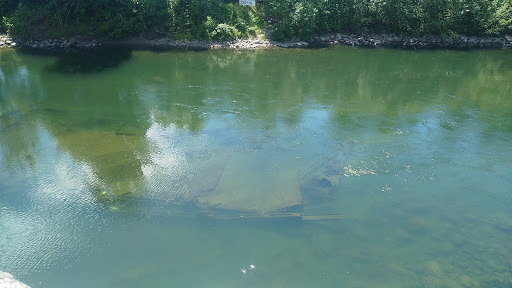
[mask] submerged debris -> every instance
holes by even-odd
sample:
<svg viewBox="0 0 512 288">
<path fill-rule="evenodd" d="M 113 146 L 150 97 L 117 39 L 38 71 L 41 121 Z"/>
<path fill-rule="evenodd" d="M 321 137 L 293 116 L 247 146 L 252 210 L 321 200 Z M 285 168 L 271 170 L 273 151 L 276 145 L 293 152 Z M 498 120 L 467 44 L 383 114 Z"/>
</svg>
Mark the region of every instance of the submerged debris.
<svg viewBox="0 0 512 288">
<path fill-rule="evenodd" d="M 284 156 L 279 154 L 265 155 L 257 156 L 255 153 L 267 153 L 263 151 L 236 154 L 231 157 L 223 173 L 215 190 L 207 193 L 202 193 L 197 199 L 197 203 L 201 208 L 216 207 L 222 209 L 251 212 L 259 214 L 264 214 L 273 211 L 293 206 L 302 204 L 302 197 L 300 193 L 299 185 L 296 180 L 297 171 L 295 167 L 291 167 L 291 162 L 284 159 L 279 159 Z M 248 172 L 250 171 L 258 171 L 258 173 Z M 272 159 L 269 164 L 268 159 Z"/>
<path fill-rule="evenodd" d="M 314 161 L 303 170 L 299 175 L 300 188 L 305 197 L 327 197 L 333 188 L 339 184 L 340 179 L 345 162 L 346 152 L 345 146 L 337 147 L 331 150 L 324 156 L 315 158 Z"/>
</svg>

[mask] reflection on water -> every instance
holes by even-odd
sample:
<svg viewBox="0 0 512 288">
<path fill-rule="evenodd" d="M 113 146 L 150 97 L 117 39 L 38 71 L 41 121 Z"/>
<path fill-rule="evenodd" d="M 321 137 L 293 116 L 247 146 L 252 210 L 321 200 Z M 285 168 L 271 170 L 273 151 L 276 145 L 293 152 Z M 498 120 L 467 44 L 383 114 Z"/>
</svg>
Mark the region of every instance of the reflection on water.
<svg viewBox="0 0 512 288">
<path fill-rule="evenodd" d="M 49 72 L 53 72 L 65 74 L 75 74 L 98 73 L 108 69 L 116 68 L 124 62 L 128 61 L 132 55 L 131 49 L 118 48 L 114 50 L 110 48 L 97 48 L 95 49 L 59 50 L 51 51 L 24 49 L 22 53 L 29 55 L 35 55 L 51 57 L 51 56 L 55 57 L 55 61 L 46 65 L 45 69 Z"/>
<path fill-rule="evenodd" d="M 512 280 L 512 180 L 512 111 L 512 57 L 508 51 L 410 51 L 333 48 L 322 50 L 229 51 L 152 53 L 147 51 L 105 50 L 83 54 L 35 55 L 0 49 L 0 256 L 0 268 L 13 273 L 35 287 L 83 287 L 128 287 L 154 286 L 227 287 L 510 287 Z"/>
</svg>

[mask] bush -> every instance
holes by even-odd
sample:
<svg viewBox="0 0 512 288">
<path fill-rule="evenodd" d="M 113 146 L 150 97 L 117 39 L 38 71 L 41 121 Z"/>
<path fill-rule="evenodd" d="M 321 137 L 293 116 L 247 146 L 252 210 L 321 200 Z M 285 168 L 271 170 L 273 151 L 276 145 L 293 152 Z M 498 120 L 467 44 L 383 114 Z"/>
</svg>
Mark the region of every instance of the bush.
<svg viewBox="0 0 512 288">
<path fill-rule="evenodd" d="M 237 36 L 239 32 L 236 28 L 230 25 L 223 23 L 222 23 L 218 25 L 210 35 L 212 40 L 219 41 L 230 41 L 236 39 Z"/>
<path fill-rule="evenodd" d="M 261 31 L 258 27 L 252 26 L 254 27 L 249 27 L 247 31 L 247 35 L 253 37 L 254 37 L 261 33 Z"/>
</svg>

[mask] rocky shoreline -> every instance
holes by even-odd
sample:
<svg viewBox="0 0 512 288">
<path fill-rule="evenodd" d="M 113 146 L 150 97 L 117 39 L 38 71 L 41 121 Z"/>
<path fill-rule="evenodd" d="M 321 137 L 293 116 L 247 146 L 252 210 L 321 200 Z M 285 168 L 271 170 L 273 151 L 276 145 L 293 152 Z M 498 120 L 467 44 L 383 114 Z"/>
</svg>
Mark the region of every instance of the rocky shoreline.
<svg viewBox="0 0 512 288">
<path fill-rule="evenodd" d="M 6 35 L 0 35 L 0 47 L 25 47 L 37 49 L 50 49 L 73 48 L 92 48 L 100 45 L 98 41 L 84 38 L 77 37 L 73 37 L 68 39 L 56 39 L 34 40 L 23 41 L 19 40 L 15 40 L 11 38 Z"/>
<path fill-rule="evenodd" d="M 215 42 L 211 43 L 200 41 L 187 41 L 173 40 L 162 38 L 164 39 L 155 39 L 147 42 L 148 46 L 159 48 L 173 47 L 180 48 L 188 48 L 211 49 L 248 49 L 269 48 L 273 47 L 290 48 L 308 47 L 309 43 L 304 41 L 282 42 L 272 41 L 265 39 L 241 39 L 233 41 L 223 42 Z"/>
<path fill-rule="evenodd" d="M 225 42 L 215 42 L 174 40 L 166 38 L 151 39 L 151 40 L 139 38 L 120 40 L 112 40 L 100 42 L 82 37 L 75 37 L 67 39 L 55 39 L 20 41 L 16 41 L 5 35 L 0 35 L 0 47 L 26 47 L 36 49 L 71 49 L 75 48 L 82 49 L 93 48 L 99 46 L 123 46 L 165 49 L 175 48 L 190 49 L 253 49 L 279 47 L 286 48 L 322 47 L 338 45 L 356 47 L 377 47 L 419 49 L 468 49 L 483 48 L 506 49 L 512 48 L 512 36 L 492 37 L 488 36 L 482 37 L 469 36 L 447 37 L 434 36 L 414 37 L 403 37 L 391 34 L 353 34 L 331 33 L 312 38 L 305 41 L 297 40 L 286 42 L 271 41 L 266 39 L 242 39 Z"/>
<path fill-rule="evenodd" d="M 402 37 L 391 34 L 370 34 L 352 35 L 337 33 L 333 33 L 313 38 L 309 43 L 323 45 L 340 45 L 358 47 L 376 47 L 399 48 L 426 49 L 464 49 L 487 48 L 512 48 L 512 35 L 507 35 L 500 37 L 493 37 L 487 36 L 483 37 L 469 36 L 447 37 L 434 36 L 414 37 Z"/>
<path fill-rule="evenodd" d="M 17 45 L 17 43 L 12 39 L 9 36 L 5 35 L 0 35 L 0 48 L 7 47 L 16 47 Z"/>
</svg>

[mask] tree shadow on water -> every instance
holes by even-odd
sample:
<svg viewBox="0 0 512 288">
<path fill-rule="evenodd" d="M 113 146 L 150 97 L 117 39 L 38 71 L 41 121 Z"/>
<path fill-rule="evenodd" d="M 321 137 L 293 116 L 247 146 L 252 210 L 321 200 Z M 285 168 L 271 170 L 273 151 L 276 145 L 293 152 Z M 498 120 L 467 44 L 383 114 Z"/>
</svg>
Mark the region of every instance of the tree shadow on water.
<svg viewBox="0 0 512 288">
<path fill-rule="evenodd" d="M 127 49 L 99 48 L 101 49 L 88 50 L 64 53 L 59 55 L 56 61 L 46 67 L 48 71 L 67 74 L 73 74 L 78 73 L 83 74 L 94 73 L 98 73 L 108 69 L 119 67 L 124 62 L 129 60 L 132 56 L 132 50 Z"/>
<path fill-rule="evenodd" d="M 128 61 L 132 56 L 132 49 L 122 48 L 96 48 L 96 49 L 60 51 L 38 52 L 33 51 L 28 53 L 43 54 L 57 57 L 57 59 L 52 63 L 44 67 L 46 71 L 66 74 L 86 74 L 103 72 L 103 71 L 119 67 L 122 63 Z"/>
</svg>

